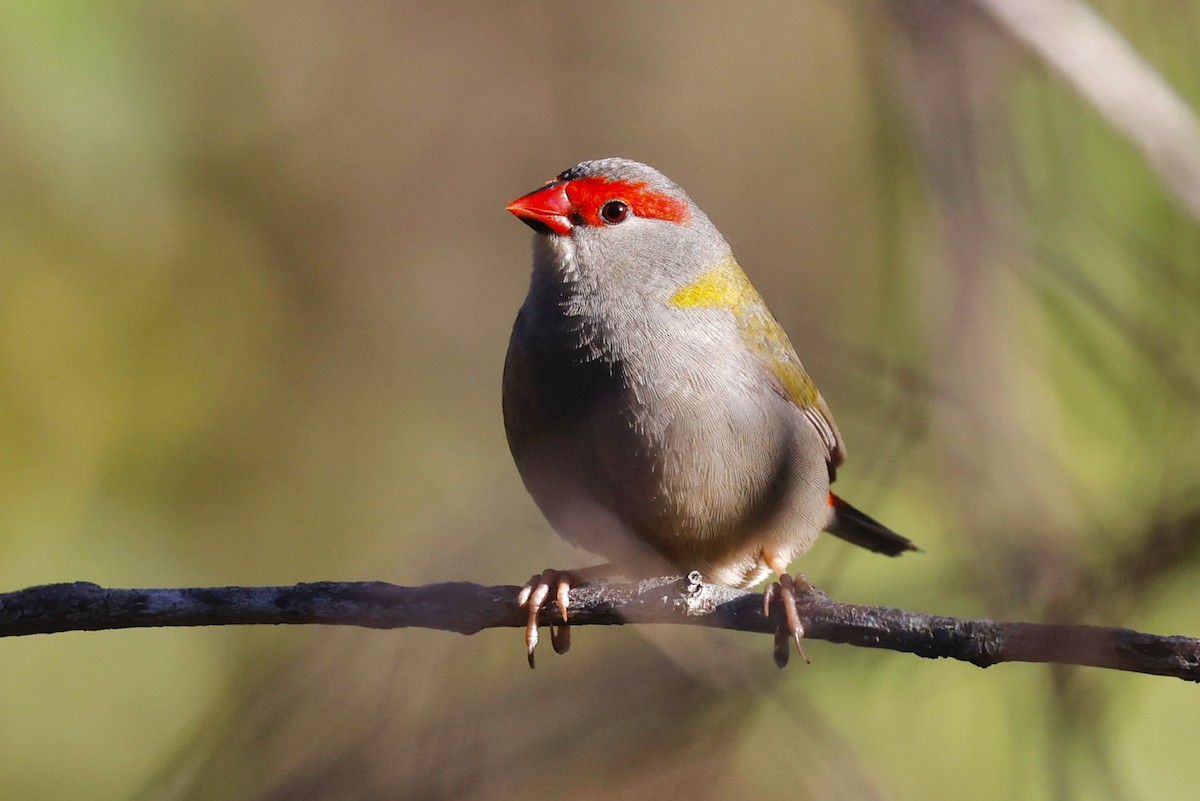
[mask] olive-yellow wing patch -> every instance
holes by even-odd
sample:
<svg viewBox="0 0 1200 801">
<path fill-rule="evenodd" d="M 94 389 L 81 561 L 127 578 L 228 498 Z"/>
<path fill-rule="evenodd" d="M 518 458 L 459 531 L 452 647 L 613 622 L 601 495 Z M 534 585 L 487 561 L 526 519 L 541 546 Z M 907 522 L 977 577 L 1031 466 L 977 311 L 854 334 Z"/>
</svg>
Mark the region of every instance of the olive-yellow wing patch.
<svg viewBox="0 0 1200 801">
<path fill-rule="evenodd" d="M 812 379 L 806 372 L 786 334 L 744 272 L 733 258 L 729 257 L 691 283 L 677 290 L 671 298 L 671 304 L 681 308 L 724 308 L 731 311 L 738 323 L 743 341 L 777 380 L 780 388 L 816 430 L 825 446 L 827 461 L 831 468 L 839 467 L 845 459 L 845 448 L 831 414 Z"/>
</svg>

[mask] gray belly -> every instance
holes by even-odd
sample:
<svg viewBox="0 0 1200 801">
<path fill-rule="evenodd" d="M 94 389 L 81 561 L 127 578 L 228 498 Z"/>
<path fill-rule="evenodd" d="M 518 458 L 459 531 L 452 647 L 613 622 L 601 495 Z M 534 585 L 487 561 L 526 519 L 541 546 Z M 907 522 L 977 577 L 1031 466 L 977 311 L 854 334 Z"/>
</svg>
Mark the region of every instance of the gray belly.
<svg viewBox="0 0 1200 801">
<path fill-rule="evenodd" d="M 825 472 L 819 444 L 805 442 L 805 426 L 796 408 L 772 391 L 763 377 L 722 366 L 675 364 L 673 370 L 658 370 L 656 381 L 645 380 L 646 366 L 598 356 L 593 352 L 539 348 L 514 333 L 505 372 L 504 411 L 510 446 L 526 486 L 556 531 L 566 539 L 623 566 L 628 572 L 651 574 L 699 569 L 711 575 L 721 566 L 745 559 L 764 538 L 796 538 L 802 551 L 821 528 L 813 522 L 823 508 L 827 485 L 819 487 Z"/>
</svg>

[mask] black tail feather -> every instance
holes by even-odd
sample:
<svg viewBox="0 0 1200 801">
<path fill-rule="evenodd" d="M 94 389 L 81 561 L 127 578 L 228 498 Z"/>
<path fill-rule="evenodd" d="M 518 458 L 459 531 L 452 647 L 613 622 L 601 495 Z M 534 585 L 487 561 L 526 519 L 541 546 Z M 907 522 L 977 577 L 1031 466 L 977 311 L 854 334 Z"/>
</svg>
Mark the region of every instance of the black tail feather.
<svg viewBox="0 0 1200 801">
<path fill-rule="evenodd" d="M 909 539 L 895 532 L 849 504 L 835 495 L 830 494 L 830 504 L 833 510 L 831 521 L 826 531 L 846 541 L 872 551 L 890 556 L 898 556 L 908 551 L 924 552 Z"/>
</svg>

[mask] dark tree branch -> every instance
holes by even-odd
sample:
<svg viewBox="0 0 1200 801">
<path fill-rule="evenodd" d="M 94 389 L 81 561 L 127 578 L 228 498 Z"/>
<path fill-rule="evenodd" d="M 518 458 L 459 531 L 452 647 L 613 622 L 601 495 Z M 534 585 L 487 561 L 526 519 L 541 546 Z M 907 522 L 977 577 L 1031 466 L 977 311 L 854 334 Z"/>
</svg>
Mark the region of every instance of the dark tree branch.
<svg viewBox="0 0 1200 801">
<path fill-rule="evenodd" d="M 406 587 L 379 582 L 324 582 L 275 587 L 229 587 L 162 589 L 108 589 L 86 582 L 33 587 L 0 595 L 0 637 L 73 631 L 145 627 L 265 624 L 349 625 L 383 629 L 421 627 L 471 634 L 487 628 L 524 626 L 524 615 L 516 606 L 517 587 L 451 583 Z M 1124 629 L 961 619 L 830 601 L 818 594 L 804 598 L 801 612 L 808 638 L 912 653 L 929 658 L 953 658 L 984 667 L 1003 662 L 1048 662 L 1100 667 L 1200 681 L 1200 639 L 1146 634 Z M 773 632 L 777 623 L 762 614 L 762 595 L 700 582 L 695 574 L 687 578 L 662 578 L 631 584 L 595 583 L 572 590 L 569 612 L 571 625 L 612 625 L 628 623 L 668 623 L 702 625 L 758 633 Z M 543 612 L 544 623 L 562 622 L 556 610 Z"/>
</svg>

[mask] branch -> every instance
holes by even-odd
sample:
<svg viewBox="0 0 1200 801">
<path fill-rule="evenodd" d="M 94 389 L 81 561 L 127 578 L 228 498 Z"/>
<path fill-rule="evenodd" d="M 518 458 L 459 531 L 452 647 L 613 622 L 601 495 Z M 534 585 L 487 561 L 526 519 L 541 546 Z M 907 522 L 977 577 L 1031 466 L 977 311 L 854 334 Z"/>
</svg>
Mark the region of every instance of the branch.
<svg viewBox="0 0 1200 801">
<path fill-rule="evenodd" d="M 380 582 L 322 582 L 273 587 L 228 587 L 161 589 L 108 589 L 86 582 L 38 586 L 0 595 L 0 637 L 143 627 L 269 624 L 349 625 L 382 629 L 421 627 L 470 634 L 489 628 L 524 626 L 524 613 L 516 607 L 517 586 L 485 586 L 459 582 L 407 587 Z M 984 667 L 1003 662 L 1048 662 L 1099 667 L 1200 681 L 1200 640 L 1091 626 L 1000 622 L 954 618 L 835 602 L 818 593 L 801 598 L 801 614 L 808 638 L 906 652 L 929 658 L 952 658 Z M 757 633 L 774 633 L 777 623 L 763 614 L 760 594 L 700 582 L 697 573 L 685 578 L 659 578 L 632 584 L 593 583 L 572 589 L 569 613 L 571 625 L 616 625 L 628 623 L 666 623 L 700 625 Z M 556 609 L 542 612 L 543 623 L 562 623 Z"/>
<path fill-rule="evenodd" d="M 975 4 L 984 10 L 1009 33 L 1052 67 L 1140 152 L 1167 187 L 1171 189 L 1195 219 L 1200 220 L 1200 124 L 1194 111 L 1152 66 L 1111 25 L 1083 0 L 975 0 Z"/>
</svg>

